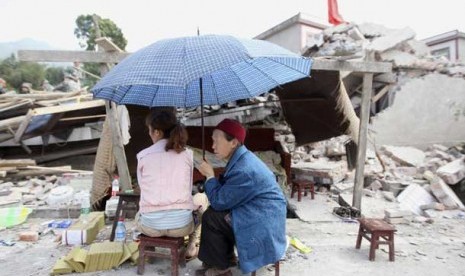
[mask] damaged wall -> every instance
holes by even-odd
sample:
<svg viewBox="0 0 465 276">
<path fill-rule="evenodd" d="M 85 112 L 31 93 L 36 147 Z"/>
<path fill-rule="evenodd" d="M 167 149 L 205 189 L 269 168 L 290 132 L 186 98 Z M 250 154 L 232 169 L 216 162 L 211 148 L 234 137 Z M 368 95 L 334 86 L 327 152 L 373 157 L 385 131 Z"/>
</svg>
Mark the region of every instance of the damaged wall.
<svg viewBox="0 0 465 276">
<path fill-rule="evenodd" d="M 429 74 L 421 78 L 415 78 L 403 85 L 397 93 L 393 105 L 373 118 L 372 124 L 372 128 L 375 132 L 375 140 L 377 144 L 392 145 L 412 145 L 423 149 L 429 145 L 436 144 L 454 145 L 465 140 L 465 80 L 462 78 L 451 77 L 441 74 Z"/>
</svg>

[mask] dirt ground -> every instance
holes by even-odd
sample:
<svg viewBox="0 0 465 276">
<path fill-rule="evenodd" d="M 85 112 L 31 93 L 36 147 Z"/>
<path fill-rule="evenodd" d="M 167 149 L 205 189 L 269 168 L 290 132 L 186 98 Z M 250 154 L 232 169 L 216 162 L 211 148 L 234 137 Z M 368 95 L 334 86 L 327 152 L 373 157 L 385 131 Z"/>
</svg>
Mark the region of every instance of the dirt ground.
<svg viewBox="0 0 465 276">
<path fill-rule="evenodd" d="M 324 194 L 317 194 L 315 200 L 304 197 L 300 203 L 293 199 L 289 200 L 301 215 L 301 219 L 287 219 L 287 232 L 289 236 L 296 237 L 313 249 L 311 253 L 303 254 L 291 246 L 288 250 L 285 259 L 281 262 L 280 275 L 404 275 L 465 275 L 465 220 L 462 211 L 444 211 L 431 223 L 413 223 L 396 225 L 397 231 L 395 237 L 395 262 L 388 261 L 387 245 L 381 245 L 377 251 L 375 261 L 368 261 L 369 244 L 363 239 L 361 249 L 355 249 L 355 245 L 358 228 L 358 223 L 341 221 L 331 214 L 332 208 L 337 205 Z M 48 219 L 30 219 L 25 223 L 13 228 L 0 231 L 0 240 L 17 242 L 12 246 L 0 245 L 0 275 L 49 275 L 51 270 L 57 259 L 67 254 L 71 248 L 60 245 L 54 241 L 55 237 L 52 232 L 41 236 L 38 242 L 33 243 L 17 241 L 17 233 L 39 225 Z M 170 264 L 168 260 L 157 260 L 152 264 L 146 264 L 145 275 L 170 275 Z M 126 262 L 119 269 L 89 273 L 71 274 L 74 275 L 136 275 L 136 267 Z M 363 197 L 364 202 L 371 202 L 369 207 L 361 206 L 372 216 L 382 213 L 384 206 L 382 200 L 367 200 Z M 195 270 L 200 268 L 200 260 L 193 260 L 188 263 L 186 268 L 180 269 L 180 275 L 195 275 Z M 97 240 L 108 239 L 111 228 L 109 224 L 98 236 Z M 270 266 L 261 269 L 256 275 L 274 275 L 274 268 Z M 234 275 L 242 275 L 236 267 L 233 271 Z M 128 221 L 128 229 L 132 222 Z"/>
</svg>

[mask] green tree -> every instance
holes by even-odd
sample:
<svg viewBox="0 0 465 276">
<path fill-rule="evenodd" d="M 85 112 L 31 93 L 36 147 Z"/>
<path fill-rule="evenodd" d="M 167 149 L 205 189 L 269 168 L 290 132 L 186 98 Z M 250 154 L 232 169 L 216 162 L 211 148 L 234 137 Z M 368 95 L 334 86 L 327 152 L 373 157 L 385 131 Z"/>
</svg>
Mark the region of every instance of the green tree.
<svg viewBox="0 0 465 276">
<path fill-rule="evenodd" d="M 96 46 L 97 30 L 93 19 L 93 15 L 80 15 L 76 20 L 76 27 L 74 31 L 75 36 L 78 38 L 80 47 L 90 51 L 96 51 Z M 114 22 L 109 19 L 104 19 L 97 15 L 96 16 L 101 37 L 107 37 L 121 49 L 124 50 L 127 44 L 127 41 L 119 27 Z M 83 67 L 84 70 L 95 75 L 100 75 L 99 64 L 97 63 L 85 63 Z M 91 87 L 98 81 L 92 77 L 85 77 L 82 84 Z"/>
<path fill-rule="evenodd" d="M 59 67 L 47 67 L 45 71 L 45 77 L 49 82 L 50 84 L 55 85 L 56 85 L 62 82 L 64 78 L 64 75 L 63 68 Z"/>
<path fill-rule="evenodd" d="M 9 87 L 14 89 L 19 90 L 23 82 L 27 82 L 31 83 L 34 89 L 40 90 L 43 81 L 45 76 L 45 66 L 35 62 L 19 62 L 15 59 L 14 55 L 12 55 L 5 59 L 0 62 L 0 74 L 5 80 L 9 86 Z"/>
<path fill-rule="evenodd" d="M 76 27 L 74 33 L 79 40 L 80 46 L 88 50 L 94 51 L 96 43 L 95 41 L 97 32 L 96 27 L 93 20 L 93 15 L 80 15 L 76 20 Z M 123 34 L 121 30 L 114 22 L 109 19 L 102 18 L 97 15 L 99 29 L 102 37 L 107 37 L 121 49 L 124 50 L 127 44 L 127 41 Z"/>
</svg>

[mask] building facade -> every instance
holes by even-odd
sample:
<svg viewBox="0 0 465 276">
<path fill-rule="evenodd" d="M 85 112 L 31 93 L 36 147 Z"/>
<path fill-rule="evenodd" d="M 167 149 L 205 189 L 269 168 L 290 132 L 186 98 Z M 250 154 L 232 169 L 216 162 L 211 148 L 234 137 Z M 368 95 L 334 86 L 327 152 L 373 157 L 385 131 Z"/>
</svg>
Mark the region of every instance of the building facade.
<svg viewBox="0 0 465 276">
<path fill-rule="evenodd" d="M 301 54 L 307 43 L 307 37 L 320 32 L 330 26 L 310 20 L 310 17 L 299 12 L 298 14 L 254 37 L 256 39 L 265 40 L 276 44 L 298 54 Z"/>
<path fill-rule="evenodd" d="M 457 30 L 452 31 L 430 37 L 422 40 L 430 49 L 432 56 L 443 56 L 447 58 L 453 62 L 460 62 L 465 63 L 465 33 L 461 32 Z"/>
</svg>

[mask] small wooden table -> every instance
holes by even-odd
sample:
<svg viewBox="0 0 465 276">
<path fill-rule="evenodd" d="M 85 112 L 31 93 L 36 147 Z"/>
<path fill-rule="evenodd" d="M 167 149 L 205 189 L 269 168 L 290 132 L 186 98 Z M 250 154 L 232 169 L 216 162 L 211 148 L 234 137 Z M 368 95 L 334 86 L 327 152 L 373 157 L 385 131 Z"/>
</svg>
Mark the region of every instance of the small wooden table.
<svg viewBox="0 0 465 276">
<path fill-rule="evenodd" d="M 362 238 L 363 237 L 370 241 L 370 245 L 369 260 L 374 262 L 375 258 L 375 250 L 379 248 L 379 244 L 389 244 L 389 261 L 395 261 L 394 248 L 394 233 L 396 230 L 393 226 L 381 219 L 363 218 L 359 218 L 358 220 L 360 224 L 359 229 L 356 245 L 356 249 L 360 249 Z M 380 240 L 381 237 L 384 240 Z"/>
</svg>

